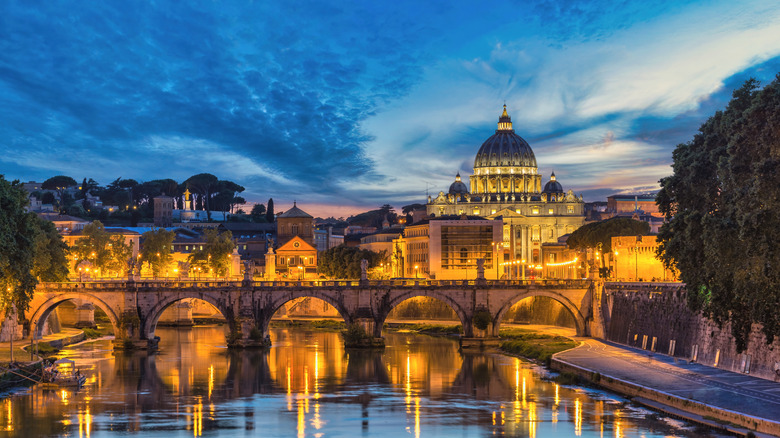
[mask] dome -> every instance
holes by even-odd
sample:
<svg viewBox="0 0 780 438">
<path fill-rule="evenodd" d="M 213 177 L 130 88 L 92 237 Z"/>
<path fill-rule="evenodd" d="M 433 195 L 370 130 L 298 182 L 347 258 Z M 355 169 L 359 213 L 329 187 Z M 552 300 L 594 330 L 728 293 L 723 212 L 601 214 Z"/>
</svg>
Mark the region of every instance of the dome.
<svg viewBox="0 0 780 438">
<path fill-rule="evenodd" d="M 467 186 L 461 181 L 461 177 L 459 173 L 458 173 L 454 182 L 450 185 L 448 194 L 459 195 L 467 194 L 469 192 Z"/>
<path fill-rule="evenodd" d="M 546 184 L 544 188 L 543 193 L 563 193 L 564 191 L 561 184 L 556 181 L 556 177 L 553 171 L 549 180 Z"/>
<path fill-rule="evenodd" d="M 505 106 L 502 114 L 499 119 L 498 128 L 495 133 L 484 142 L 477 153 L 474 166 L 475 169 L 489 167 L 518 167 L 537 168 L 537 163 L 534 154 L 530 146 L 523 138 L 516 134 L 512 128 L 512 123 Z"/>
</svg>

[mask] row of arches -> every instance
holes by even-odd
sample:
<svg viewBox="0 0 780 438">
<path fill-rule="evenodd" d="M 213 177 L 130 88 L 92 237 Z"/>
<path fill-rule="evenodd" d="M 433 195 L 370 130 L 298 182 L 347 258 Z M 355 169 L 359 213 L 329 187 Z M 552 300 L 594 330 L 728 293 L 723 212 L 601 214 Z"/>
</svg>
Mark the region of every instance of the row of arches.
<svg viewBox="0 0 780 438">
<path fill-rule="evenodd" d="M 515 322 L 524 323 L 542 323 L 574 328 L 577 335 L 585 335 L 585 321 L 578 308 L 565 297 L 543 290 L 537 290 L 532 292 L 520 293 L 491 315 L 491 322 L 486 331 L 486 336 L 498 336 L 502 324 Z M 445 293 L 432 294 L 419 290 L 411 290 L 405 293 L 397 295 L 384 304 L 379 316 L 374 321 L 374 337 L 382 337 L 384 324 L 388 320 L 418 318 L 427 317 L 409 311 L 409 307 L 421 300 L 433 304 L 439 309 L 438 318 L 442 315 L 461 324 L 463 335 L 467 337 L 475 336 L 471 313 L 460 305 L 457 299 Z M 117 333 L 119 328 L 128 322 L 122 320 L 122 315 L 117 315 L 113 308 L 96 295 L 80 292 L 73 292 L 54 296 L 37 307 L 29 319 L 35 340 L 42 338 L 44 324 L 54 310 L 63 303 L 73 301 L 90 303 L 103 314 Z M 161 300 L 154 305 L 137 327 L 141 339 L 154 339 L 157 326 L 164 312 L 183 300 L 201 300 L 213 306 L 224 318 L 230 332 L 238 330 L 232 309 L 217 299 L 207 294 L 177 294 Z M 330 295 L 313 291 L 307 293 L 290 294 L 278 297 L 256 321 L 256 329 L 265 336 L 268 332 L 270 323 L 284 305 L 302 297 L 322 301 L 332 307 L 346 324 L 355 323 L 353 315 Z"/>
</svg>

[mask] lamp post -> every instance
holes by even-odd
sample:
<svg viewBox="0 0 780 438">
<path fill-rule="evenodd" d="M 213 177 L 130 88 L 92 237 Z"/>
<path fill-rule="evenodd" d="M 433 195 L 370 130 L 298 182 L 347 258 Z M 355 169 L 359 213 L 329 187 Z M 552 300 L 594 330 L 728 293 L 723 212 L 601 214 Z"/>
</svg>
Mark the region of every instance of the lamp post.
<svg viewBox="0 0 780 438">
<path fill-rule="evenodd" d="M 618 252 L 616 249 L 614 252 L 615 258 L 614 262 L 615 268 L 615 281 L 618 281 L 618 270 L 617 272 L 618 265 L 618 261 L 617 257 L 619 253 Z"/>
<path fill-rule="evenodd" d="M 526 260 L 524 259 L 521 260 L 522 272 L 522 280 L 525 281 L 526 279 L 525 266 L 526 268 Z"/>
<path fill-rule="evenodd" d="M 415 277 L 416 279 L 419 278 L 418 275 L 418 270 L 419 266 L 417 265 L 414 266 L 415 273 Z"/>
<path fill-rule="evenodd" d="M 639 282 L 638 273 L 638 249 L 639 245 L 642 241 L 642 236 L 637 234 L 636 238 L 635 247 L 635 281 Z"/>
</svg>

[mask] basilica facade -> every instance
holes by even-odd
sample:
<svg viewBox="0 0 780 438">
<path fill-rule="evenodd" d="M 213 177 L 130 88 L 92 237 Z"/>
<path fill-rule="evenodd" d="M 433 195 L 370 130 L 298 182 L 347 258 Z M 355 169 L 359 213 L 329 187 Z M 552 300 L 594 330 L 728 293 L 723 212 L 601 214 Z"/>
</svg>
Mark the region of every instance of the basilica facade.
<svg viewBox="0 0 780 438">
<path fill-rule="evenodd" d="M 515 278 L 519 277 L 523 265 L 536 266 L 561 262 L 560 260 L 543 260 L 542 245 L 547 242 L 558 242 L 558 238 L 575 230 L 585 223 L 583 196 L 576 196 L 571 190 L 565 191 L 553 172 L 548 181 L 543 187 L 535 156 L 529 144 L 513 130 L 511 120 L 505 105 L 496 132 L 482 144 L 475 157 L 474 172 L 467 187 L 458 174 L 446 193 L 442 191 L 435 198 L 429 197 L 426 208 L 428 216 L 476 216 L 503 221 L 503 241 L 496 244 L 506 274 Z"/>
</svg>

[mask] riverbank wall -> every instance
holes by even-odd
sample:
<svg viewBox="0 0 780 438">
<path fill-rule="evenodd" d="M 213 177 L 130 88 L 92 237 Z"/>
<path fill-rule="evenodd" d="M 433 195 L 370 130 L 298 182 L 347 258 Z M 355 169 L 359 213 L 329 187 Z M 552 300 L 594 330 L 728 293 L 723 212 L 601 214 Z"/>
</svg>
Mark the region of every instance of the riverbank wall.
<svg viewBox="0 0 780 438">
<path fill-rule="evenodd" d="M 604 289 L 609 317 L 606 323 L 606 340 L 668 355 L 722 369 L 774 381 L 780 381 L 780 338 L 769 345 L 760 325 L 753 324 L 746 351 L 738 352 L 728 322 L 721 327 L 713 321 L 689 309 L 686 302 L 686 292 L 682 286 L 674 288 L 658 288 L 651 284 L 619 287 L 608 283 Z"/>
<path fill-rule="evenodd" d="M 573 364 L 556 356 L 551 359 L 551 368 L 559 372 L 565 372 L 575 374 L 586 381 L 609 390 L 631 397 L 634 402 L 710 427 L 714 429 L 745 436 L 750 432 L 780 436 L 780 423 L 773 421 L 744 414 L 675 395 L 602 373 Z"/>
</svg>

